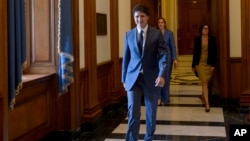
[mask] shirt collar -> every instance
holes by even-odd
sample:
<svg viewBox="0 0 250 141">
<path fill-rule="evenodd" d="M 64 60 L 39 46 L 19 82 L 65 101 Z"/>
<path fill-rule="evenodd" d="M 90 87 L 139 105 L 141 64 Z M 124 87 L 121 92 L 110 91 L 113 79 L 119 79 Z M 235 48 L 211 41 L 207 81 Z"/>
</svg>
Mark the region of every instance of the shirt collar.
<svg viewBox="0 0 250 141">
<path fill-rule="evenodd" d="M 144 27 L 146 28 L 141 29 L 143 28 L 138 28 L 137 26 L 138 33 L 140 33 L 142 29 L 144 32 L 145 33 L 146 33 L 148 28 L 148 24 Z"/>
</svg>

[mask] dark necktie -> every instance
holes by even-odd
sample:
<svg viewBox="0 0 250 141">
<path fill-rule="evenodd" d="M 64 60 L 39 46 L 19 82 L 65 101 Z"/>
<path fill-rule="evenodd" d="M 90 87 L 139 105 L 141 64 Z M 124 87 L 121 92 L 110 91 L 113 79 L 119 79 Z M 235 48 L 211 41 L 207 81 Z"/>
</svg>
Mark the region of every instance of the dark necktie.
<svg viewBox="0 0 250 141">
<path fill-rule="evenodd" d="M 142 54 L 143 42 L 143 31 L 142 29 L 139 35 L 139 38 L 138 45 L 140 53 Z"/>
</svg>

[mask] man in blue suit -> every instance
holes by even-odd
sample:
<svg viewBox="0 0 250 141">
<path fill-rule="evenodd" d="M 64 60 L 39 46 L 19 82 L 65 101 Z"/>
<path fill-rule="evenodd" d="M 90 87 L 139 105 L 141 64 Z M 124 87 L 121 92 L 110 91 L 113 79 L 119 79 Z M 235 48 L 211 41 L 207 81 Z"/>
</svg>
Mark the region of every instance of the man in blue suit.
<svg viewBox="0 0 250 141">
<path fill-rule="evenodd" d="M 126 137 L 126 141 L 137 141 L 139 137 L 140 121 L 140 114 L 141 98 L 144 93 L 144 101 L 146 109 L 146 133 L 144 137 L 144 141 L 152 141 L 156 126 L 157 101 L 159 97 L 161 87 L 163 87 L 165 83 L 164 79 L 167 74 L 167 61 L 168 56 L 167 47 L 165 43 L 162 35 L 159 30 L 148 25 L 149 13 L 149 9 L 144 5 L 139 4 L 134 7 L 132 11 L 136 27 L 129 31 L 125 33 L 124 46 L 124 50 L 122 66 L 122 82 L 127 93 L 128 105 L 128 125 Z"/>
</svg>

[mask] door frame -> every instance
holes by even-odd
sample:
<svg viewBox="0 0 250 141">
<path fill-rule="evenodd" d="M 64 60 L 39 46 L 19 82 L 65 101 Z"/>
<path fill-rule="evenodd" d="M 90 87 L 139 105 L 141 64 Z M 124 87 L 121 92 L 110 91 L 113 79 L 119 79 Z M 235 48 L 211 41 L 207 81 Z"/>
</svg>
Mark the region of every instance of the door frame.
<svg viewBox="0 0 250 141">
<path fill-rule="evenodd" d="M 177 21 L 178 25 L 177 30 L 177 43 L 179 50 L 179 54 L 182 55 L 192 55 L 193 51 L 193 46 L 194 38 L 199 35 L 198 30 L 200 24 L 206 24 L 210 25 L 210 17 L 211 13 L 210 6 L 210 1 L 208 0 L 199 1 L 196 3 L 195 4 L 193 0 L 182 1 L 184 0 L 178 0 L 177 3 L 177 13 L 178 11 Z M 184 16 L 188 13 L 195 9 L 199 9 L 199 12 L 196 11 L 196 13 L 190 14 L 188 14 L 191 17 Z M 193 20 L 188 20 L 191 18 L 194 20 L 200 19 L 201 21 L 200 23 L 191 23 L 189 22 Z M 195 18 L 196 15 L 193 15 L 197 13 L 203 15 L 201 16 L 202 17 L 198 16 L 200 18 Z"/>
<path fill-rule="evenodd" d="M 217 14 L 212 14 L 211 16 L 214 23 L 217 23 L 211 25 L 213 29 L 217 29 L 215 31 L 215 35 L 217 43 L 218 59 L 217 57 L 218 62 L 217 67 L 217 72 L 220 95 L 221 98 L 228 98 L 229 96 L 229 88 L 230 84 L 229 79 L 230 78 L 229 73 L 230 68 L 228 61 L 230 59 L 229 52 L 229 5 L 229 1 L 227 0 L 209 0 L 211 1 L 211 5 L 216 5 L 215 12 L 213 12 Z"/>
<path fill-rule="evenodd" d="M 227 70 L 230 70 L 228 61 L 230 58 L 228 45 L 229 47 L 229 1 L 227 0 L 209 0 L 210 3 L 207 5 L 215 7 L 209 7 L 211 11 L 210 22 L 211 23 L 210 28 L 213 29 L 212 32 L 215 36 L 217 43 L 218 49 L 217 47 L 218 55 L 218 59 L 217 57 L 218 62 L 217 67 L 215 74 L 218 78 L 217 79 L 219 85 L 218 88 L 219 93 L 221 98 L 228 98 L 229 96 L 229 84 L 230 86 L 229 79 L 229 71 Z M 178 8 L 178 3 L 177 5 L 177 10 Z M 178 18 L 178 17 L 179 16 L 175 17 Z"/>
</svg>

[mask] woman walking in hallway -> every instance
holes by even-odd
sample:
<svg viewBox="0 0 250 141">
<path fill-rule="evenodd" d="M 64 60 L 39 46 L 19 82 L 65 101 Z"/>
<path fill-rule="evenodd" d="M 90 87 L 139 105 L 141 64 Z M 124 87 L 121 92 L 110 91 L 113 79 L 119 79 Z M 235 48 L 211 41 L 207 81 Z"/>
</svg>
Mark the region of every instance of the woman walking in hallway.
<svg viewBox="0 0 250 141">
<path fill-rule="evenodd" d="M 167 29 L 166 22 L 167 21 L 163 18 L 161 16 L 158 20 L 158 29 L 161 31 L 168 48 L 169 57 L 168 66 L 168 73 L 165 79 L 165 86 L 161 89 L 159 101 L 158 99 L 158 105 L 168 105 L 170 102 L 169 96 L 170 94 L 170 88 L 169 90 L 170 84 L 170 82 L 172 70 L 173 63 L 174 64 L 174 68 L 176 68 L 178 64 L 176 53 L 176 48 L 174 40 L 173 32 Z"/>
<path fill-rule="evenodd" d="M 192 70 L 195 74 L 196 72 L 198 76 L 201 81 L 202 87 L 202 99 L 205 103 L 205 111 L 209 113 L 210 109 L 208 94 L 208 87 L 209 81 L 210 81 L 214 71 L 216 65 L 217 51 L 216 43 L 215 38 L 209 35 L 209 26 L 206 24 L 202 25 L 201 25 L 199 29 L 200 36 L 196 37 L 194 43 L 193 57 L 192 66 Z"/>
</svg>

